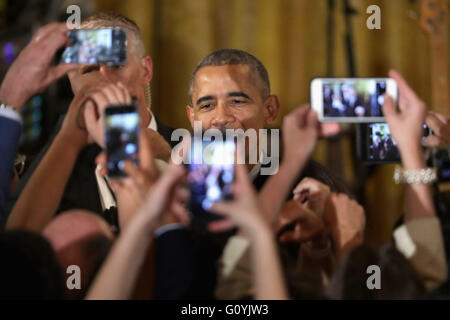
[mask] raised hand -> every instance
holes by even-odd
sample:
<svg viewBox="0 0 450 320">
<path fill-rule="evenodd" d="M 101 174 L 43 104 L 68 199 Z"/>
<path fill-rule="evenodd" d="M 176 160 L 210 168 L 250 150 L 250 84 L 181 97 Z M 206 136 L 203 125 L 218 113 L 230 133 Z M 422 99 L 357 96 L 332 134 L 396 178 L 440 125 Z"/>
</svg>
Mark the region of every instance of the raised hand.
<svg viewBox="0 0 450 320">
<path fill-rule="evenodd" d="M 44 90 L 50 84 L 71 70 L 76 69 L 78 65 L 68 64 L 60 64 L 52 67 L 51 63 L 57 50 L 65 45 L 67 41 L 67 28 L 65 23 L 52 23 L 40 28 L 33 37 L 30 42 L 22 51 L 9 69 L 2 83 L 0 90 L 0 102 L 10 105 L 20 109 L 25 103 L 29 99 L 34 95 Z"/>
<path fill-rule="evenodd" d="M 117 84 L 110 84 L 100 88 L 96 88 L 89 92 L 85 107 L 84 108 L 84 117 L 87 129 L 91 138 L 101 147 L 105 149 L 104 132 L 104 117 L 105 109 L 110 106 L 114 106 L 126 104 L 130 104 L 132 102 L 130 94 L 128 90 L 122 83 L 118 82 Z"/>
<path fill-rule="evenodd" d="M 235 224 L 247 232 L 252 232 L 264 226 L 268 226 L 264 221 L 261 212 L 261 210 L 257 202 L 257 197 L 254 189 L 249 180 L 247 171 L 244 165 L 235 165 L 236 177 L 235 183 L 233 186 L 233 201 L 217 202 L 212 206 L 211 211 L 226 216 L 228 220 L 213 222 L 210 225 L 210 230 L 215 231 L 220 230 L 219 226 L 226 226 L 229 224 L 223 221 L 229 221 L 231 225 Z"/>
<path fill-rule="evenodd" d="M 415 93 L 408 85 L 402 76 L 396 71 L 390 71 L 389 76 L 397 82 L 399 93 L 398 110 L 396 110 L 393 99 L 386 95 L 383 107 L 383 112 L 390 129 L 393 137 L 397 143 L 400 151 L 404 155 L 413 152 L 421 152 L 421 144 L 423 133 L 423 124 L 425 123 L 426 109 L 426 105 Z"/>
<path fill-rule="evenodd" d="M 119 221 L 121 227 L 125 225 L 144 203 L 145 199 L 152 187 L 161 175 L 154 155 L 152 138 L 155 133 L 149 129 L 141 129 L 139 141 L 139 160 L 140 166 L 138 167 L 131 161 L 125 161 L 124 170 L 129 177 L 122 179 L 114 179 L 110 180 L 110 184 L 117 198 Z M 178 194 L 179 202 L 174 206 L 174 210 L 165 215 L 165 223 L 175 222 L 189 223 L 189 219 L 180 209 L 186 201 L 188 191 L 180 188 Z M 108 173 L 106 163 L 106 153 L 101 153 L 96 160 L 97 164 L 101 167 L 100 174 L 106 176 Z"/>
<path fill-rule="evenodd" d="M 330 195 L 330 187 L 324 184 L 313 178 L 305 177 L 296 187 L 293 192 L 294 194 L 294 199 L 300 203 L 304 203 L 307 208 L 311 210 L 315 213 L 320 217 L 322 217 L 324 213 L 325 206 L 327 202 Z"/>
<path fill-rule="evenodd" d="M 284 148 L 284 161 L 293 161 L 301 163 L 307 160 L 314 149 L 319 135 L 319 130 L 318 117 L 315 111 L 310 110 L 309 105 L 303 105 L 293 111 L 284 118 L 282 129 Z"/>
</svg>

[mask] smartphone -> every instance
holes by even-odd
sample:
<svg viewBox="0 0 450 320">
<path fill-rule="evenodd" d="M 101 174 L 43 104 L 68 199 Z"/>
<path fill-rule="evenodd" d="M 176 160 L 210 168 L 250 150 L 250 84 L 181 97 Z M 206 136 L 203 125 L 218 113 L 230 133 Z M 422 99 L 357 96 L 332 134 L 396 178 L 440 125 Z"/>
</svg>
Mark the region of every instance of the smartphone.
<svg viewBox="0 0 450 320">
<path fill-rule="evenodd" d="M 123 171 L 125 160 L 131 160 L 137 165 L 139 165 L 138 157 L 139 135 L 139 116 L 135 105 L 123 105 L 121 106 L 113 106 L 105 108 L 105 138 L 107 161 L 108 176 L 112 178 L 123 178 L 127 174 Z"/>
<path fill-rule="evenodd" d="M 190 191 L 189 211 L 193 220 L 208 222 L 221 219 L 223 217 L 208 211 L 215 202 L 232 199 L 232 187 L 235 177 L 235 158 L 236 144 L 234 140 L 206 141 L 194 137 L 191 146 L 191 153 L 189 159 L 186 164 L 188 173 L 187 180 Z"/>
<path fill-rule="evenodd" d="M 396 82 L 392 79 L 388 78 L 316 78 L 311 83 L 311 108 L 317 112 L 319 117 L 320 122 L 362 123 L 380 122 L 384 121 L 381 107 L 384 103 L 384 93 L 388 94 L 397 102 L 398 90 Z"/>
<path fill-rule="evenodd" d="M 127 57 L 127 40 L 126 33 L 124 30 L 117 28 L 107 28 L 103 29 L 92 30 L 84 29 L 72 30 L 68 32 L 69 44 L 62 54 L 61 63 L 88 64 L 122 65 L 126 63 Z"/>
<path fill-rule="evenodd" d="M 387 123 L 369 123 L 371 124 L 361 125 L 358 134 L 358 138 L 357 140 L 360 159 L 369 163 L 400 163 L 401 161 L 400 153 L 396 142 L 392 137 L 390 129 Z M 428 126 L 424 123 L 423 128 L 423 140 L 432 133 Z"/>
</svg>

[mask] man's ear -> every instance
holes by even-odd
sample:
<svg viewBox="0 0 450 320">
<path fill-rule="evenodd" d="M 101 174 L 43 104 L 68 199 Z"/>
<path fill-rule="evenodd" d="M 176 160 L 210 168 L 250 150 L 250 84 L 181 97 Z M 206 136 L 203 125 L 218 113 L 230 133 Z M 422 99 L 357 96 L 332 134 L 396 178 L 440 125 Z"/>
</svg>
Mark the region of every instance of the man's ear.
<svg viewBox="0 0 450 320">
<path fill-rule="evenodd" d="M 153 72 L 153 65 L 152 60 L 150 56 L 146 56 L 142 58 L 141 59 L 141 64 L 143 68 L 143 78 L 145 82 L 144 86 L 145 85 L 148 85 L 151 80 L 152 80 Z"/>
<path fill-rule="evenodd" d="M 264 104 L 266 116 L 265 121 L 266 125 L 269 125 L 273 123 L 276 119 L 278 115 L 280 106 L 279 100 L 277 96 L 275 95 L 270 95 L 266 100 Z"/>
<path fill-rule="evenodd" d="M 187 116 L 190 122 L 192 128 L 194 128 L 194 109 L 191 105 L 187 105 L 186 108 L 186 110 Z"/>
</svg>

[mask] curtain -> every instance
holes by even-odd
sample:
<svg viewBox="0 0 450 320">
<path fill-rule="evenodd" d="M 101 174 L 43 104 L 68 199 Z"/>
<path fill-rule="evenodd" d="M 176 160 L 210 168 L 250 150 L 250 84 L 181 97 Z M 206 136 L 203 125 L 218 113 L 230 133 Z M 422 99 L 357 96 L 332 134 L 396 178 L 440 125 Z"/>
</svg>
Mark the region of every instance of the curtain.
<svg viewBox="0 0 450 320">
<path fill-rule="evenodd" d="M 190 74 L 198 62 L 209 53 L 219 48 L 234 48 L 246 50 L 259 58 L 268 69 L 273 93 L 279 96 L 281 104 L 280 114 L 275 126 L 280 126 L 284 115 L 309 100 L 309 84 L 313 78 L 327 76 L 327 60 L 330 56 L 333 65 L 332 76 L 348 77 L 348 65 L 345 41 L 345 29 L 344 0 L 335 0 L 333 13 L 334 25 L 333 29 L 334 43 L 331 49 L 327 47 L 327 17 L 329 10 L 329 1 L 325 0 L 133 0 L 124 1 L 97 0 L 97 9 L 120 12 L 135 20 L 142 29 L 145 45 L 154 62 L 154 77 L 151 83 L 153 111 L 163 122 L 174 127 L 190 127 L 184 110 L 188 100 L 187 92 Z M 419 26 L 418 15 L 419 1 L 401 0 L 349 0 L 349 4 L 357 11 L 350 17 L 353 39 L 356 77 L 386 77 L 389 69 L 394 68 L 401 72 L 413 88 L 427 103 L 431 102 L 430 54 L 427 35 Z M 401 215 L 402 207 L 403 189 L 392 182 L 394 165 L 379 166 L 362 187 L 366 190 L 367 239 L 374 244 L 389 241 L 394 224 Z M 343 167 L 340 173 L 350 184 L 360 178 L 355 172 L 355 160 L 350 156 L 355 147 L 353 140 L 347 137 L 342 140 L 341 152 L 329 155 L 328 141 L 321 141 L 314 155 L 315 159 L 325 164 L 342 156 Z M 369 30 L 366 26 L 367 6 L 377 4 L 381 10 L 381 30 Z"/>
</svg>

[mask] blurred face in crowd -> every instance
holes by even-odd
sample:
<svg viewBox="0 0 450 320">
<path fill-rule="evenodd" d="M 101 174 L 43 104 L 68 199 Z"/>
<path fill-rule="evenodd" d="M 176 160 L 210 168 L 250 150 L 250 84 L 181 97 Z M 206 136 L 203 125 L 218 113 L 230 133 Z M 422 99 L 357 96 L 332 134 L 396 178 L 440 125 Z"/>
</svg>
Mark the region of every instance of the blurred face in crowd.
<svg viewBox="0 0 450 320">
<path fill-rule="evenodd" d="M 354 99 L 357 97 L 357 93 L 356 89 L 352 86 L 348 85 L 344 85 L 342 88 L 344 99 L 348 100 L 353 99 Z"/>
<path fill-rule="evenodd" d="M 69 78 L 74 94 L 78 94 L 82 90 L 88 90 L 106 81 L 116 83 L 120 81 L 127 87 L 131 94 L 137 98 L 140 116 L 142 120 L 142 124 L 145 126 L 149 125 L 150 118 L 145 97 L 145 90 L 152 78 L 152 61 L 149 56 L 139 57 L 134 53 L 133 46 L 133 42 L 134 38 L 128 36 L 127 60 L 126 64 L 121 66 L 91 65 L 82 65 L 77 69 L 68 73 Z"/>
<path fill-rule="evenodd" d="M 276 96 L 271 96 L 264 98 L 262 95 L 262 81 L 258 75 L 247 65 L 227 65 L 223 66 L 207 66 L 199 69 L 195 76 L 192 97 L 191 105 L 186 108 L 188 117 L 193 128 L 195 121 L 202 121 L 202 129 L 205 130 L 210 128 L 223 129 L 254 129 L 259 130 L 272 123 L 275 119 L 278 113 L 279 104 Z"/>
</svg>

